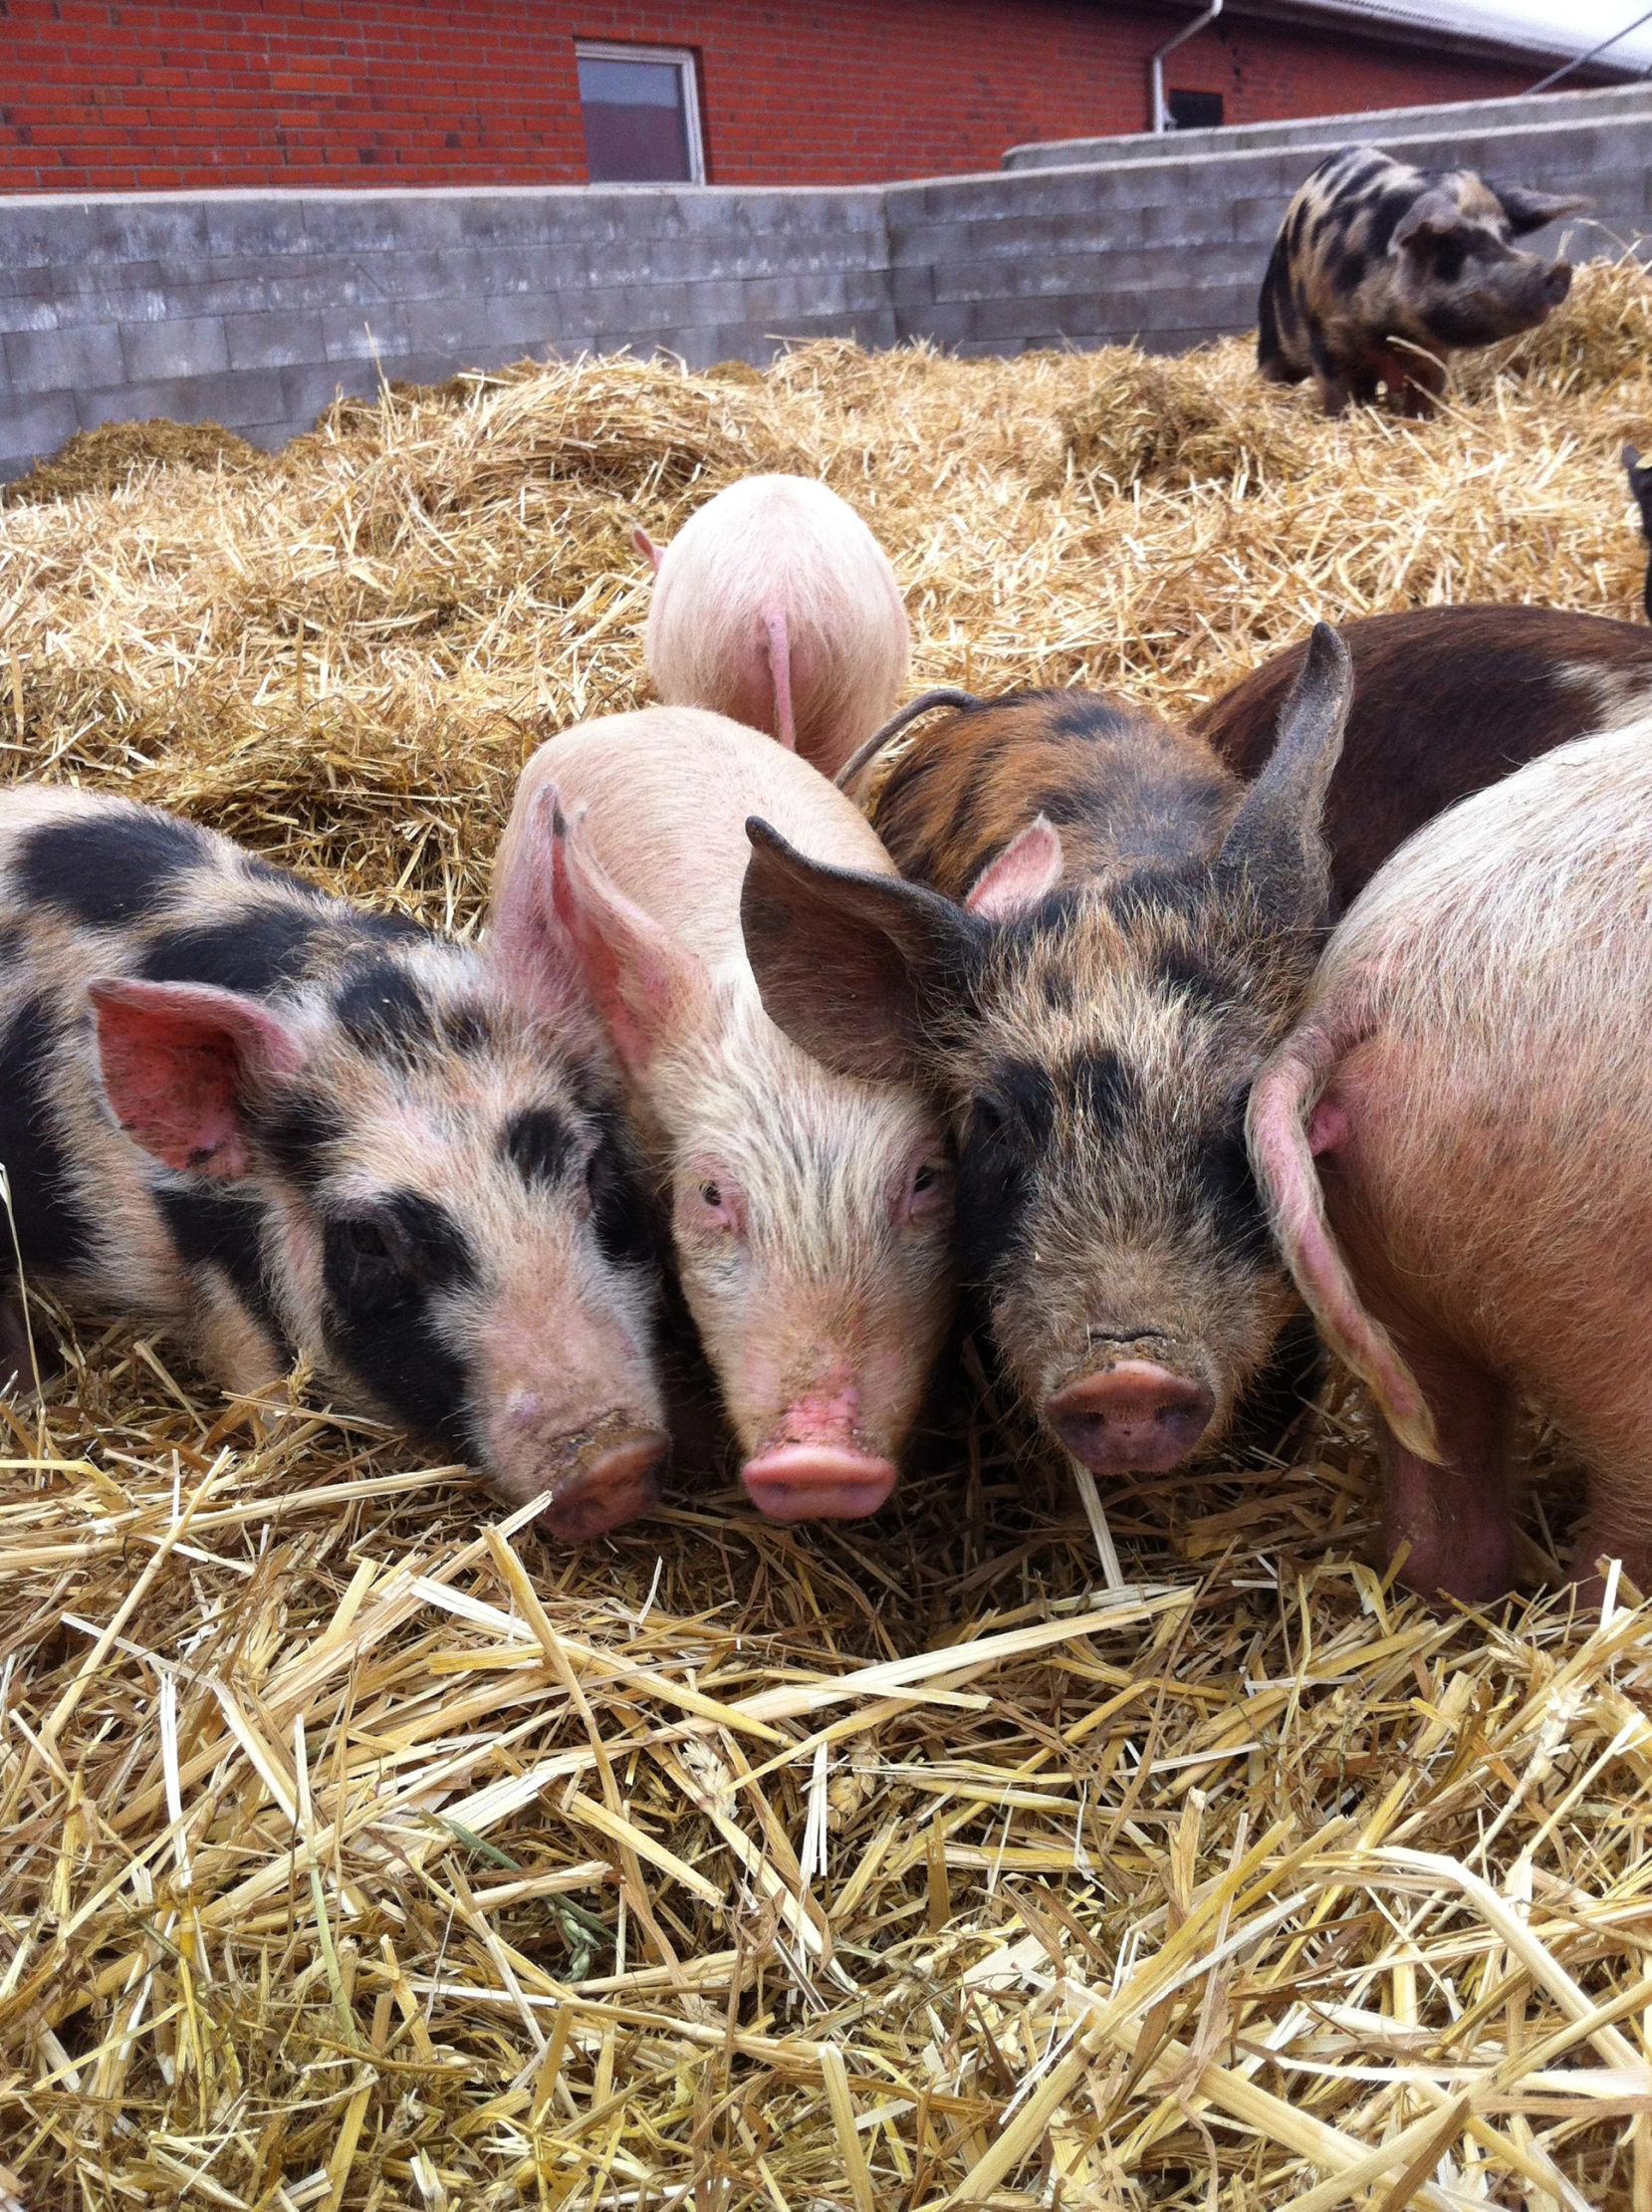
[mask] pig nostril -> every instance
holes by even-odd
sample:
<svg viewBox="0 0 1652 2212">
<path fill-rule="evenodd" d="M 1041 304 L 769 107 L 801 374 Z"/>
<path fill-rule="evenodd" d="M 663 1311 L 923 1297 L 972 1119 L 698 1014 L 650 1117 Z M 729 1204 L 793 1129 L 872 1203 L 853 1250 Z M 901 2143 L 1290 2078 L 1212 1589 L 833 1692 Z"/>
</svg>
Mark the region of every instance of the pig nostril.
<svg viewBox="0 0 1652 2212">
<path fill-rule="evenodd" d="M 543 1519 L 556 1534 L 575 1542 L 601 1535 L 647 1513 L 658 1502 L 660 1477 L 669 1453 L 669 1438 L 660 1432 L 645 1431 L 610 1445 L 579 1466 L 557 1489 Z"/>
<path fill-rule="evenodd" d="M 1163 1472 L 1173 1467 L 1191 1451 L 1209 1424 L 1215 1400 L 1209 1387 L 1151 1361 L 1134 1358 L 1083 1377 L 1053 1395 L 1045 1405 L 1046 1418 L 1077 1460 L 1093 1472 Z"/>
</svg>

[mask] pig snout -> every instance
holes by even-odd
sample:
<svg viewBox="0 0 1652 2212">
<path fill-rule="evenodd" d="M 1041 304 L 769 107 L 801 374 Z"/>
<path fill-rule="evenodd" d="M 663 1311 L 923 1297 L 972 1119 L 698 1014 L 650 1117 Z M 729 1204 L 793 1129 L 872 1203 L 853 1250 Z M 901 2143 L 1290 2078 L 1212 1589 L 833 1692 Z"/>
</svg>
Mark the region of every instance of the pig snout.
<svg viewBox="0 0 1652 2212">
<path fill-rule="evenodd" d="M 790 1523 L 811 1519 L 856 1519 L 875 1513 L 889 1497 L 896 1480 L 896 1467 L 887 1459 L 866 1450 L 857 1439 L 858 1392 L 852 1386 L 801 1396 L 783 1417 L 772 1440 L 742 1467 L 742 1481 L 753 1502 L 769 1518 Z"/>
<path fill-rule="evenodd" d="M 566 1417 L 535 1388 L 518 1387 L 507 1394 L 493 1438 L 494 1488 L 518 1504 L 548 1491 L 551 1495 L 541 1520 L 552 1533 L 575 1542 L 603 1534 L 649 1512 L 659 1499 L 659 1479 L 669 1455 L 669 1436 L 633 1411 L 609 1410 L 569 1433 Z"/>
<path fill-rule="evenodd" d="M 1553 308 L 1563 302 L 1569 294 L 1572 278 L 1572 269 L 1568 262 L 1561 260 L 1556 262 L 1545 272 L 1542 282 L 1542 293 L 1548 307 Z"/>
<path fill-rule="evenodd" d="M 575 1543 L 602 1535 L 648 1513 L 659 1501 L 659 1477 L 669 1455 L 669 1438 L 659 1431 L 643 1431 L 606 1444 L 557 1483 L 543 1519 L 556 1535 Z"/>
<path fill-rule="evenodd" d="M 1047 1420 L 1079 1463 L 1094 1473 L 1163 1472 L 1173 1468 L 1193 1449 L 1207 1428 L 1214 1410 L 1214 1394 L 1207 1385 L 1146 1358 L 1129 1358 L 1070 1383 L 1048 1398 L 1044 1408 Z"/>
<path fill-rule="evenodd" d="M 888 1498 L 896 1480 L 896 1468 L 889 1462 L 846 1445 L 798 1443 L 782 1445 L 745 1464 L 741 1478 L 753 1502 L 766 1517 L 783 1523 L 814 1519 L 859 1519 L 876 1512 Z"/>
</svg>

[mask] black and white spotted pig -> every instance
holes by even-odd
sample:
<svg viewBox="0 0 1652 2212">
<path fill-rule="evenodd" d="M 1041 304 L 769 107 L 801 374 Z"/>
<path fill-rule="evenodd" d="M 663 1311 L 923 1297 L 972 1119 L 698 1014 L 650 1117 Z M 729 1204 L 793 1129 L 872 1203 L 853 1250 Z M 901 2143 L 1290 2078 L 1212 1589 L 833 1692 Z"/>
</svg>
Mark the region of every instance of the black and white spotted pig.
<svg viewBox="0 0 1652 2212">
<path fill-rule="evenodd" d="M 1444 382 L 1443 357 L 1454 350 L 1485 345 L 1538 326 L 1568 294 L 1570 264 L 1514 249 L 1510 243 L 1588 203 L 1514 186 L 1492 186 L 1472 170 L 1423 171 L 1363 144 L 1330 154 L 1298 190 L 1277 237 L 1259 299 L 1259 369 L 1266 378 L 1286 383 L 1315 377 L 1326 414 L 1375 398 L 1379 381 L 1404 397 L 1406 412 L 1425 413 Z"/>
<path fill-rule="evenodd" d="M 23 785 L 0 796 L 0 1158 L 8 1172 L 24 1278 L 175 1334 L 227 1389 L 253 1391 L 308 1356 L 325 1391 L 482 1469 L 513 1502 L 551 1491 L 550 1527 L 571 1537 L 594 1534 L 646 1510 L 667 1445 L 651 1354 L 654 1281 L 649 1218 L 595 1026 L 570 976 L 554 917 L 526 909 L 485 953 L 438 939 L 407 920 L 363 912 L 180 820 L 121 801 Z M 28 1371 L 10 1237 L 0 1244 L 0 1368 Z"/>
</svg>

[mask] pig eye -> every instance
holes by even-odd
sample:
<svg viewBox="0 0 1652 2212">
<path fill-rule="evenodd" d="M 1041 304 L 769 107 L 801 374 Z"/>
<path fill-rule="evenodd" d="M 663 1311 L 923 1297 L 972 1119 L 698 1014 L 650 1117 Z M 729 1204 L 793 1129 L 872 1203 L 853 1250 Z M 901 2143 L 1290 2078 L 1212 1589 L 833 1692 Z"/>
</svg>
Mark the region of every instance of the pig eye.
<svg viewBox="0 0 1652 2212">
<path fill-rule="evenodd" d="M 937 1157 L 921 1161 L 913 1170 L 906 1190 L 902 1212 L 905 1220 L 922 1219 L 932 1215 L 943 1200 L 948 1179 L 947 1162 Z"/>
<path fill-rule="evenodd" d="M 743 1232 L 742 1204 L 739 1192 L 735 1186 L 716 1177 L 707 1176 L 694 1185 L 694 1196 L 691 1202 L 698 1225 L 703 1229 L 731 1232 Z"/>
<path fill-rule="evenodd" d="M 333 1241 L 355 1296 L 368 1300 L 390 1296 L 418 1273 L 410 1243 L 399 1224 L 388 1213 L 373 1213 L 351 1218 L 334 1225 Z"/>
</svg>

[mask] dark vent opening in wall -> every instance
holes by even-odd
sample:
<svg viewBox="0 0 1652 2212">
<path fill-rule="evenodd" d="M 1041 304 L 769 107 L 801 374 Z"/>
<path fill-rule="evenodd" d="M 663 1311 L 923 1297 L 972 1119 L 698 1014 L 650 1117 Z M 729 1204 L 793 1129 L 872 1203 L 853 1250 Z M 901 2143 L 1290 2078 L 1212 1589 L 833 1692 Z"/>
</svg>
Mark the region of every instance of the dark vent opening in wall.
<svg viewBox="0 0 1652 2212">
<path fill-rule="evenodd" d="M 1217 93 L 1172 90 L 1168 95 L 1167 106 L 1172 126 L 1177 129 L 1187 129 L 1220 126 L 1224 122 L 1224 95 Z"/>
</svg>

